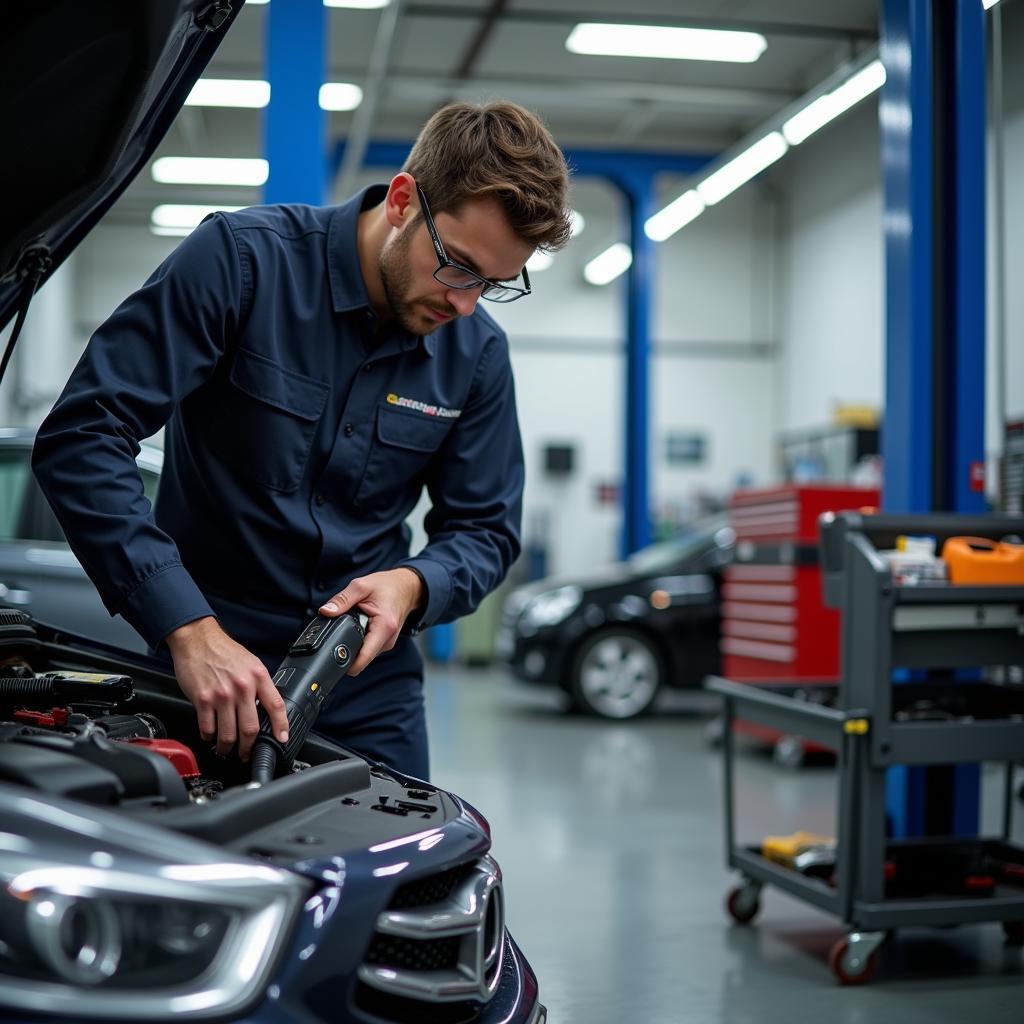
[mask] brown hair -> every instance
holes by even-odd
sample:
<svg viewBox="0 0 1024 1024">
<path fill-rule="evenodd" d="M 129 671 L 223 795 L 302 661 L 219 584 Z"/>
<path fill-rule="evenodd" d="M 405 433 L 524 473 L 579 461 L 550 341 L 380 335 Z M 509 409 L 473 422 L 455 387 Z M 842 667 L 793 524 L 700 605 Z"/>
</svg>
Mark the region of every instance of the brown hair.
<svg viewBox="0 0 1024 1024">
<path fill-rule="evenodd" d="M 537 115 L 516 104 L 500 100 L 483 103 L 458 102 L 444 106 L 431 117 L 421 131 L 402 169 L 412 175 L 426 194 L 433 213 L 458 211 L 467 201 L 491 196 L 501 205 L 515 233 L 525 241 L 545 250 L 556 250 L 566 245 L 572 233 L 567 201 L 568 171 L 564 157 L 545 125 Z"/>
</svg>

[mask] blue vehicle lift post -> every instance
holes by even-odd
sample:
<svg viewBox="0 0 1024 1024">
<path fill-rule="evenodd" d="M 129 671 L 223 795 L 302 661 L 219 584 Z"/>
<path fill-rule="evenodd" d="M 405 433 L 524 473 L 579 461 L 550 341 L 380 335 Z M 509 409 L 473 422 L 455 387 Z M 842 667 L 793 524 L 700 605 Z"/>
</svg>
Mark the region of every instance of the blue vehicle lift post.
<svg viewBox="0 0 1024 1024">
<path fill-rule="evenodd" d="M 327 10 L 321 0 L 289 0 L 267 5 L 265 73 L 271 86 L 270 101 L 264 112 L 264 152 L 269 164 L 269 176 L 262 195 L 265 203 L 305 203 L 319 206 L 327 199 L 328 185 L 327 114 L 319 107 L 319 89 L 326 80 Z"/>
<path fill-rule="evenodd" d="M 886 512 L 985 512 L 985 501 L 977 470 L 984 460 L 985 300 L 985 36 L 982 4 L 976 0 L 955 0 L 937 5 L 928 0 L 883 0 L 881 54 L 888 74 L 881 101 L 881 134 L 886 260 L 886 396 L 883 436 L 884 477 L 883 504 Z M 980 771 L 971 764 L 945 773 L 925 768 L 894 767 L 889 774 L 888 809 L 893 835 L 899 837 L 930 834 L 973 835 L 978 831 Z"/>
</svg>

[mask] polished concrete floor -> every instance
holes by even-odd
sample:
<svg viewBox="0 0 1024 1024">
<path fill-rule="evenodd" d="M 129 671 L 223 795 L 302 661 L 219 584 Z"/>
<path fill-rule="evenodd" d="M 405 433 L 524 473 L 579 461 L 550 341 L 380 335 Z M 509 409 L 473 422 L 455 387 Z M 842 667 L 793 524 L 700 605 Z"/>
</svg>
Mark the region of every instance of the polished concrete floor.
<svg viewBox="0 0 1024 1024">
<path fill-rule="evenodd" d="M 675 695 L 661 713 L 632 723 L 613 724 L 562 714 L 556 695 L 514 684 L 498 669 L 478 670 L 431 665 L 427 674 L 433 781 L 462 795 L 484 813 L 492 824 L 495 853 L 504 870 L 510 928 L 537 972 L 552 1024 L 787 1024 L 798 1021 L 850 1024 L 1020 1024 L 1024 1019 L 1024 954 L 1005 945 L 998 925 L 898 932 L 882 949 L 880 968 L 870 987 L 840 988 L 826 965 L 827 951 L 843 931 L 838 921 L 776 891 L 765 890 L 760 914 L 752 927 L 730 926 L 722 905 L 732 879 L 723 864 L 720 758 L 704 744 L 703 730 L 715 706 L 706 694 Z M 737 780 L 741 841 L 802 828 L 834 834 L 834 772 L 826 767 L 786 770 L 753 752 L 743 752 Z M 985 777 L 983 816 L 986 826 L 997 827 L 999 778 L 994 771 Z"/>
</svg>

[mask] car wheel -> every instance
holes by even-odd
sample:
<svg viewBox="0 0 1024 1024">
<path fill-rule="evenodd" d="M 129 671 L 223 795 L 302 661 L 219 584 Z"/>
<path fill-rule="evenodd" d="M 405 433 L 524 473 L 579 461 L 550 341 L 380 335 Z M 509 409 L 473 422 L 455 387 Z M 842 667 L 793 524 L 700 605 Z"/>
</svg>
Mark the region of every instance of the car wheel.
<svg viewBox="0 0 1024 1024">
<path fill-rule="evenodd" d="M 650 707 L 664 679 L 664 663 L 660 652 L 652 640 L 639 631 L 623 627 L 604 630 L 585 640 L 574 661 L 570 681 L 570 698 L 577 709 L 606 718 L 620 720 L 635 717 Z"/>
</svg>

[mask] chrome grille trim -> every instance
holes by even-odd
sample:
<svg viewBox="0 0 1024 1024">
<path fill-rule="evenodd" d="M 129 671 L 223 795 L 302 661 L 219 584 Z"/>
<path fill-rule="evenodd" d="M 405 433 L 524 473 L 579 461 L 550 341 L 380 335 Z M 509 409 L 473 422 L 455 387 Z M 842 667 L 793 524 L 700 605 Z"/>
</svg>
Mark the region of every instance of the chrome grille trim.
<svg viewBox="0 0 1024 1024">
<path fill-rule="evenodd" d="M 491 999 L 498 987 L 506 942 L 504 904 L 500 868 L 490 855 L 476 861 L 468 875 L 444 901 L 414 909 L 383 911 L 378 918 L 376 932 L 409 940 L 431 941 L 443 938 L 459 938 L 458 963 L 454 969 L 422 971 L 394 967 L 383 964 L 362 964 L 357 975 L 363 983 L 387 994 L 429 1002 L 448 1002 Z"/>
</svg>

